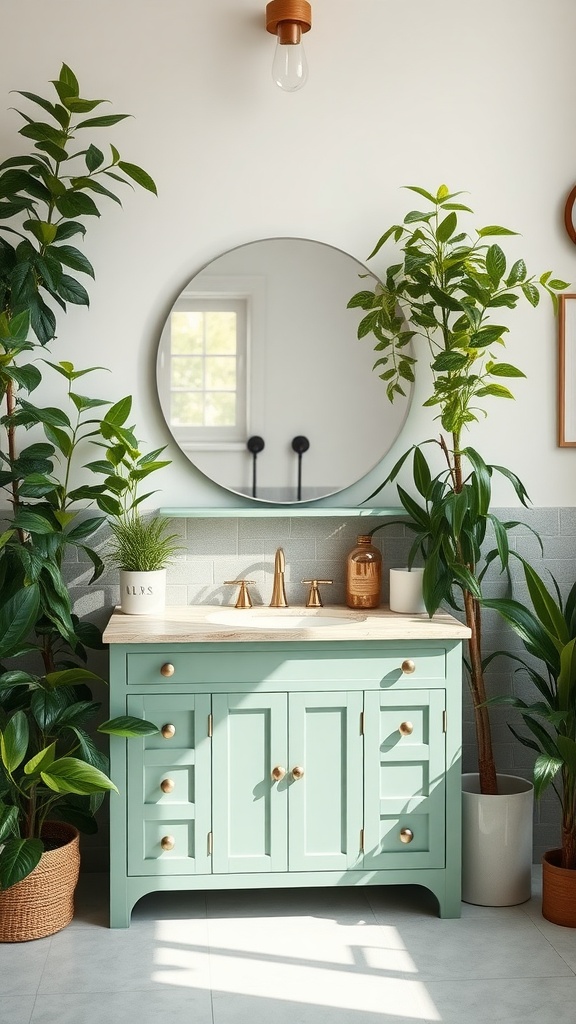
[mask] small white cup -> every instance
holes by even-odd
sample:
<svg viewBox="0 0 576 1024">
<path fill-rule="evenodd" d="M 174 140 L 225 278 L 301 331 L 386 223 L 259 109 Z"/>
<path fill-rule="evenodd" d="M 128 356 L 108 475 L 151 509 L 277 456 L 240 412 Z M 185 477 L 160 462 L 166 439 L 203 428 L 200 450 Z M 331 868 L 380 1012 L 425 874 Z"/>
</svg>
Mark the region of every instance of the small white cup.
<svg viewBox="0 0 576 1024">
<path fill-rule="evenodd" d="M 423 568 L 390 568 L 390 596 L 389 605 L 391 611 L 415 614 L 424 613 L 426 610 L 423 598 Z"/>
</svg>

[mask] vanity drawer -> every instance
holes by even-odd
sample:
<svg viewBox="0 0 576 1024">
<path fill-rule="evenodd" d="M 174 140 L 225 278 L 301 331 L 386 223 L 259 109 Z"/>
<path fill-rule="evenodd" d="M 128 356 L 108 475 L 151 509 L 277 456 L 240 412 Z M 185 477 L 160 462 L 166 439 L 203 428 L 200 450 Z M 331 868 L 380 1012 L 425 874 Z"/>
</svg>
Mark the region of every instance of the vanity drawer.
<svg viewBox="0 0 576 1024">
<path fill-rule="evenodd" d="M 325 649 L 317 642 L 297 651 L 289 647 L 278 650 L 255 651 L 222 649 L 200 652 L 182 651 L 176 648 L 127 654 L 127 682 L 129 686 L 144 686 L 169 687 L 172 691 L 191 686 L 206 688 L 221 684 L 241 688 L 246 686 L 273 689 L 304 685 L 342 687 L 359 686 L 366 689 L 385 689 L 397 684 L 412 685 L 443 683 L 447 675 L 447 653 L 445 648 L 407 643 L 387 644 L 375 649 L 373 642 L 365 651 L 345 647 Z"/>
</svg>

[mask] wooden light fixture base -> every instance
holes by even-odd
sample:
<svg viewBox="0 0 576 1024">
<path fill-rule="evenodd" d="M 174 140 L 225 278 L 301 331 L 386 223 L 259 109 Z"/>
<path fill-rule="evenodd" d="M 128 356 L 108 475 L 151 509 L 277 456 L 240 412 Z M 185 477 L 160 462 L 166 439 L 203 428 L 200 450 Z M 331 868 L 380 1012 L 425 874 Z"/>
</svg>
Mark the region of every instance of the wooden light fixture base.
<svg viewBox="0 0 576 1024">
<path fill-rule="evenodd" d="M 266 7 L 266 30 L 271 33 L 277 35 L 281 44 L 297 44 L 300 40 L 302 34 L 310 30 L 312 22 L 311 4 L 304 0 L 271 0 Z"/>
</svg>

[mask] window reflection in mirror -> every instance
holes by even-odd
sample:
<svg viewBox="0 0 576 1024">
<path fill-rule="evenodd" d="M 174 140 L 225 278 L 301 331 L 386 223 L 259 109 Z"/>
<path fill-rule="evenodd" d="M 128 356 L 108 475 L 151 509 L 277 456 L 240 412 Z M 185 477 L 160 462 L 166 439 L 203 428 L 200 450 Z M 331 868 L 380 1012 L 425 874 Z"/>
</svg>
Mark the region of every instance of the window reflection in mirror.
<svg viewBox="0 0 576 1024">
<path fill-rule="evenodd" d="M 295 437 L 306 437 L 310 446 L 300 458 L 302 502 L 336 493 L 362 478 L 382 459 L 397 437 L 406 417 L 411 395 L 390 405 L 374 365 L 373 339 L 357 339 L 358 311 L 346 309 L 348 300 L 362 285 L 362 276 L 374 276 L 354 258 L 330 245 L 305 239 L 281 238 L 250 242 L 220 256 L 195 275 L 175 301 L 160 339 L 157 366 L 158 393 L 163 413 L 175 441 L 195 466 L 211 479 L 235 493 L 253 496 L 254 458 L 246 444 L 253 434 L 264 439 L 264 449 L 258 453 L 257 500 L 288 503 L 296 502 L 300 461 L 291 444 Z"/>
</svg>

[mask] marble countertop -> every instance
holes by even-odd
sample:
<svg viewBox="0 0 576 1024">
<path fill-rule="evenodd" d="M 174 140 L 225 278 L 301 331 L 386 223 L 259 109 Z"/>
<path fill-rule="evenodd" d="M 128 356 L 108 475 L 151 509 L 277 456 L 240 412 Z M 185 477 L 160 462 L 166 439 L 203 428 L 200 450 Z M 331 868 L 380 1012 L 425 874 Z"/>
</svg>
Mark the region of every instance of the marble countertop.
<svg viewBox="0 0 576 1024">
<path fill-rule="evenodd" d="M 463 640 L 470 636 L 469 628 L 447 613 L 439 612 L 431 619 L 425 614 L 398 614 L 385 607 L 373 610 L 355 611 L 342 606 L 330 606 L 319 608 L 292 607 L 283 609 L 256 606 L 250 609 L 236 609 L 232 606 L 191 605 L 166 607 L 161 616 L 126 615 L 115 609 L 103 636 L 104 643 L 113 644 L 148 643 L 233 642 L 349 641 L 420 640 Z M 282 628 L 282 618 L 297 620 L 297 627 Z"/>
</svg>

